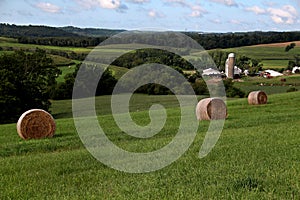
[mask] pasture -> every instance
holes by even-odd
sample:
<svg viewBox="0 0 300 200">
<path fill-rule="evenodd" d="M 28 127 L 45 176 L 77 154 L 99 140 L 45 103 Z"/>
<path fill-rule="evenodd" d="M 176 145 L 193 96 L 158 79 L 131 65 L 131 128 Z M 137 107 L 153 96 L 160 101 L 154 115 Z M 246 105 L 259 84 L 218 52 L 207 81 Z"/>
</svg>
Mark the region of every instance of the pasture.
<svg viewBox="0 0 300 200">
<path fill-rule="evenodd" d="M 72 104 L 71 100 L 52 101 L 51 112 L 55 119 L 57 126 L 57 131 L 53 138 L 34 140 L 22 140 L 18 135 L 16 129 L 16 123 L 0 125 L 0 199 L 138 199 L 300 199 L 300 130 L 300 92 L 285 92 L 292 87 L 300 90 L 300 75 L 285 76 L 286 81 L 282 83 L 281 78 L 267 79 L 259 77 L 245 77 L 241 81 L 233 84 L 247 93 L 253 90 L 264 90 L 269 96 L 268 104 L 257 106 L 249 106 L 246 98 L 238 99 L 231 99 L 227 100 L 228 114 L 222 134 L 213 150 L 205 157 L 201 159 L 197 156 L 209 125 L 207 121 L 200 122 L 195 140 L 185 154 L 171 165 L 155 172 L 139 174 L 130 174 L 114 170 L 97 161 L 85 148 L 80 139 L 75 128 L 72 116 Z M 135 152 L 148 152 L 159 149 L 170 142 L 176 133 L 181 119 L 179 105 L 175 97 L 171 95 L 155 96 L 136 94 L 131 98 L 130 105 L 131 116 L 137 124 L 145 125 L 150 122 L 148 110 L 152 104 L 161 104 L 166 108 L 168 117 L 164 128 L 154 137 L 146 139 L 138 139 L 125 134 L 116 124 L 112 115 L 110 105 L 111 96 L 104 96 L 96 97 L 96 112 L 99 123 L 110 140 L 122 148 Z M 287 64 L 300 50 L 298 46 L 288 52 L 284 52 L 284 45 L 256 45 L 223 50 L 261 60 L 266 68 L 285 68 Z M 32 50 L 36 48 L 49 49 L 79 53 L 91 52 L 92 48 L 61 47 L 20 44 L 14 39 L 0 37 L 0 47 L 15 49 L 27 49 Z M 60 66 L 62 73 L 57 80 L 61 82 L 65 74 L 73 72 L 78 61 L 64 58 L 59 56 L 51 55 L 55 63 Z M 102 56 L 109 57 L 125 52 L 133 47 L 125 45 L 111 45 L 104 48 L 97 49 Z M 119 79 L 128 69 L 111 66 L 112 74 Z M 197 52 L 192 52 L 191 57 L 197 57 Z M 134 47 L 141 47 L 138 43 Z M 199 96 L 198 100 L 206 96 Z M 196 120 L 194 116 L 190 121 Z"/>
<path fill-rule="evenodd" d="M 293 60 L 295 55 L 299 54 L 300 48 L 299 41 L 295 41 L 296 45 L 294 49 L 292 49 L 288 52 L 285 52 L 285 46 L 292 42 L 284 43 L 265 44 L 225 49 L 222 49 L 222 51 L 230 52 L 234 52 L 238 56 L 244 55 L 254 59 L 262 60 L 261 61 L 266 69 L 269 68 L 277 69 L 286 68 L 289 60 Z M 82 53 L 89 53 L 94 47 L 83 48 L 81 47 L 67 47 L 47 46 L 43 45 L 23 44 L 18 43 L 16 39 L 0 37 L 0 47 L 7 49 L 7 48 L 16 49 L 33 50 L 39 48 L 46 50 L 53 50 L 69 52 Z M 101 46 L 96 49 L 95 48 L 95 52 L 99 52 L 99 56 L 104 58 L 113 57 L 124 53 L 131 49 L 141 48 L 145 48 L 145 45 L 137 44 L 111 44 L 109 45 Z M 186 58 L 190 58 L 197 59 L 200 53 L 196 51 L 192 50 L 189 55 L 183 56 Z M 152 48 L 154 47 L 150 45 L 146 45 L 146 47 Z M 54 61 L 62 58 L 55 58 L 54 56 Z"/>
<path fill-rule="evenodd" d="M 234 48 L 224 49 L 224 51 L 237 53 L 235 54 L 240 55 L 245 55 L 248 57 L 260 60 L 263 64 L 265 69 L 270 68 L 276 69 L 286 68 L 289 60 L 294 60 L 294 56 L 300 53 L 300 46 L 295 45 L 297 46 L 295 48 L 290 50 L 289 52 L 285 52 L 285 45 L 291 44 L 289 43 L 275 43 L 273 44 L 265 44 L 241 47 Z M 299 41 L 294 43 L 299 44 Z"/>
<path fill-rule="evenodd" d="M 140 174 L 130 174 L 114 170 L 100 163 L 87 152 L 79 138 L 73 123 L 70 100 L 52 101 L 52 113 L 56 119 L 57 129 L 55 137 L 47 139 L 25 141 L 19 138 L 16 129 L 16 124 L 0 125 L 0 191 L 0 199 L 138 199 L 284 199 L 300 199 L 300 137 L 299 133 L 300 123 L 300 92 L 289 93 L 269 95 L 269 101 L 267 105 L 253 106 L 248 105 L 246 99 L 234 99 L 227 102 L 229 114 L 221 136 L 213 150 L 204 159 L 199 159 L 198 154 L 209 124 L 207 121 L 200 122 L 196 138 L 186 153 L 179 159 L 167 167 L 155 172 Z M 131 100 L 131 114 L 137 123 L 149 122 L 148 108 L 151 103 L 161 103 L 167 107 L 168 119 L 166 125 L 159 134 L 152 138 L 146 139 L 138 139 L 124 134 L 115 124 L 109 110 L 110 96 L 96 97 L 96 104 L 99 123 L 104 129 L 109 138 L 119 146 L 136 152 L 152 151 L 170 142 L 177 130 L 180 119 L 180 114 L 177 101 L 173 96 L 159 96 L 135 95 Z"/>
</svg>

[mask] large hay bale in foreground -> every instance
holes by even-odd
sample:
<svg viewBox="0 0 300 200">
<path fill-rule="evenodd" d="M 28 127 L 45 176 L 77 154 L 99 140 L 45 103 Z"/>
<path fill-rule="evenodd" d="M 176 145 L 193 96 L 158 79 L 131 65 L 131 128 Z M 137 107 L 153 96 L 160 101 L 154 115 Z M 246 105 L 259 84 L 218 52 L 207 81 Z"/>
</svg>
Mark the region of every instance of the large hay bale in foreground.
<svg viewBox="0 0 300 200">
<path fill-rule="evenodd" d="M 48 137 L 52 137 L 53 136 L 55 132 L 56 126 L 55 122 L 52 116 L 47 112 L 41 109 L 32 109 L 23 113 L 19 119 L 17 123 L 17 131 L 20 137 L 24 139 L 36 139 Z"/>
<path fill-rule="evenodd" d="M 225 103 L 222 99 L 218 98 L 206 98 L 199 101 L 196 107 L 196 115 L 198 120 L 216 120 L 225 119 L 227 116 L 227 108 Z"/>
<path fill-rule="evenodd" d="M 248 103 L 251 105 L 255 105 L 266 104 L 267 102 L 267 96 L 265 92 L 261 91 L 253 91 L 249 93 L 248 98 Z"/>
</svg>

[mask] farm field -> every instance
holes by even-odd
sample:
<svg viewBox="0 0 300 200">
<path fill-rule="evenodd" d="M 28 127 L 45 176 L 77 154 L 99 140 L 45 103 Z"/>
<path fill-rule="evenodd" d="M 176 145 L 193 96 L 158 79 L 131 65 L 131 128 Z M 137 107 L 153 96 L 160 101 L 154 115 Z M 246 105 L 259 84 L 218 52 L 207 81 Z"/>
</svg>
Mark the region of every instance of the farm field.
<svg viewBox="0 0 300 200">
<path fill-rule="evenodd" d="M 294 88 L 300 90 L 300 75 L 289 75 L 291 76 L 286 76 L 276 77 L 269 79 L 268 79 L 261 77 L 244 77 L 240 80 L 242 81 L 237 81 L 233 84 L 242 90 L 247 94 L 251 91 L 260 90 L 264 90 L 267 94 L 286 93 L 289 89 Z M 282 79 L 286 80 L 283 83 Z"/>
<path fill-rule="evenodd" d="M 270 68 L 275 69 L 279 69 L 286 68 L 289 60 L 293 60 L 294 56 L 300 53 L 300 41 L 293 41 L 296 45 L 294 49 L 292 49 L 288 52 L 285 52 L 285 46 L 291 43 L 283 43 L 265 44 L 249 46 L 233 48 L 226 49 L 222 49 L 222 51 L 230 52 L 234 52 L 238 56 L 244 55 L 252 58 L 260 60 L 263 64 L 265 69 Z M 18 43 L 16 39 L 0 37 L 0 47 L 6 48 L 19 49 L 34 49 L 39 48 L 47 50 L 55 50 L 68 52 L 83 53 L 89 53 L 94 47 L 83 48 L 73 47 L 64 47 L 50 46 L 40 45 L 22 44 Z M 145 45 L 137 44 L 132 44 L 126 45 L 122 44 L 118 44 L 112 45 L 101 46 L 93 51 L 99 52 L 99 56 L 104 58 L 117 56 L 126 52 L 130 49 L 139 48 L 145 48 Z M 190 55 L 183 56 L 186 58 L 196 58 L 199 56 L 199 52 L 191 51 Z M 152 46 L 147 45 L 151 48 Z"/>
<path fill-rule="evenodd" d="M 186 153 L 179 159 L 167 167 L 155 172 L 140 174 L 130 174 L 114 170 L 100 163 L 87 152 L 79 138 L 70 115 L 71 107 L 71 100 L 54 101 L 52 105 L 52 112 L 56 120 L 57 126 L 56 136 L 50 139 L 32 140 L 25 141 L 19 138 L 16 129 L 16 124 L 0 125 L 0 199 L 63 199 L 209 199 L 300 199 L 300 132 L 300 104 L 296 103 L 300 100 L 300 92 L 269 95 L 268 105 L 253 106 L 247 105 L 247 99 L 235 99 L 227 101 L 228 115 L 221 137 L 211 152 L 203 159 L 198 158 L 199 150 L 210 122 L 200 122 L 196 138 Z M 121 147 L 135 151 L 152 151 L 170 142 L 178 128 L 180 117 L 177 101 L 173 96 L 159 96 L 135 95 L 132 100 L 131 114 L 138 123 L 145 123 L 149 117 L 147 104 L 161 102 L 167 106 L 168 119 L 166 125 L 159 134 L 152 138 L 146 139 L 138 139 L 123 134 L 113 122 L 113 118 L 108 109 L 110 96 L 97 97 L 96 103 L 99 107 L 98 120 L 110 139 Z"/>
<path fill-rule="evenodd" d="M 224 49 L 224 51 L 230 52 L 234 52 L 238 55 L 245 55 L 251 58 L 255 58 L 256 59 L 261 60 L 264 65 L 263 67 L 266 68 L 271 68 L 276 69 L 286 68 L 289 60 L 293 60 L 295 55 L 299 54 L 300 52 L 300 46 L 297 46 L 293 49 L 288 52 L 285 52 L 285 47 L 292 42 L 288 43 L 283 43 L 265 44 L 234 48 Z M 300 44 L 298 43 L 300 42 L 296 41 L 293 43 Z"/>
</svg>

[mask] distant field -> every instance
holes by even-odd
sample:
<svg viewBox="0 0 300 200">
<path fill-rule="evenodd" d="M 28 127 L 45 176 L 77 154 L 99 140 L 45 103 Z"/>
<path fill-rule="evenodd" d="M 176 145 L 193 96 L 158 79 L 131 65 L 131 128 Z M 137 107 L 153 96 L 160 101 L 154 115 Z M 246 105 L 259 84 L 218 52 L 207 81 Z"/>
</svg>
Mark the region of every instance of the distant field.
<svg viewBox="0 0 300 200">
<path fill-rule="evenodd" d="M 256 59 L 261 60 L 265 69 L 270 69 L 268 68 L 277 69 L 286 68 L 289 60 L 293 60 L 295 55 L 300 54 L 300 41 L 295 41 L 296 47 L 288 52 L 285 52 L 285 46 L 292 42 L 285 43 L 265 44 L 250 46 L 234 48 L 224 49 L 222 51 L 230 52 L 234 52 L 238 56 L 244 55 Z M 0 37 L 0 47 L 10 47 L 14 49 L 30 49 L 41 48 L 47 50 L 54 50 L 65 51 L 79 53 L 89 53 L 94 47 L 86 48 L 67 47 L 47 46 L 39 45 L 23 44 L 17 43 L 17 40 L 15 39 Z M 117 57 L 132 49 L 145 48 L 145 46 L 141 44 L 116 44 L 112 45 L 99 46 L 98 48 L 94 49 L 94 53 L 98 53 L 99 58 L 105 59 L 113 57 Z M 56 62 L 60 64 L 60 65 L 64 63 L 66 66 L 70 65 L 71 60 L 64 59 L 57 56 L 52 56 Z M 185 55 L 184 58 L 189 59 L 197 59 L 201 53 L 196 51 L 192 50 L 189 55 Z M 115 68 L 114 73 L 116 73 L 118 77 L 122 74 L 124 74 L 125 69 Z M 154 47 L 150 45 L 146 45 L 149 49 Z M 64 70 L 67 68 L 63 67 L 62 69 Z M 3 53 L 1 50 L 0 54 Z"/>
<path fill-rule="evenodd" d="M 234 85 L 242 90 L 247 94 L 251 91 L 262 90 L 269 94 L 285 93 L 291 88 L 295 88 L 299 90 L 300 92 L 300 75 L 293 75 L 289 76 L 283 76 L 270 79 L 268 79 L 261 77 L 244 77 L 241 82 L 235 82 Z M 285 82 L 282 82 L 281 79 L 285 79 Z"/>
<path fill-rule="evenodd" d="M 300 46 L 300 41 L 293 41 L 291 42 L 286 42 L 278 43 L 266 44 L 252 45 L 255 47 L 282 47 L 284 48 L 288 45 L 292 43 L 294 43 L 297 45 L 295 46 Z"/>
<path fill-rule="evenodd" d="M 296 47 L 288 52 L 285 52 L 285 49 L 286 45 L 290 44 L 292 42 L 284 43 L 264 44 L 251 46 L 241 47 L 236 48 L 224 49 L 224 51 L 237 53 L 235 54 L 239 55 L 245 55 L 251 58 L 253 58 L 261 60 L 264 65 L 264 68 L 286 68 L 289 60 L 294 60 L 294 56 L 298 54 L 300 54 L 300 41 L 296 41 Z"/>
<path fill-rule="evenodd" d="M 271 68 L 273 69 L 277 69 L 286 68 L 288 65 L 288 60 L 262 60 L 263 66 L 263 68 L 267 69 Z"/>
</svg>

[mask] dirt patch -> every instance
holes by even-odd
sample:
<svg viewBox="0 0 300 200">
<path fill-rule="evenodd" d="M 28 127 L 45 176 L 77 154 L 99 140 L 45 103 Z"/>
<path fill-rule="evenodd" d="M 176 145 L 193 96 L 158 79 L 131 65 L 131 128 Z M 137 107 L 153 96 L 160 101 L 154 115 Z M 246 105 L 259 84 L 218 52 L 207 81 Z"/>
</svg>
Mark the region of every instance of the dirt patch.
<svg viewBox="0 0 300 200">
<path fill-rule="evenodd" d="M 296 46 L 300 46 L 300 41 L 294 41 L 290 42 L 276 43 L 268 44 L 264 44 L 254 45 L 251 47 L 285 47 L 290 44 L 293 43 L 297 44 L 296 45 Z"/>
</svg>

